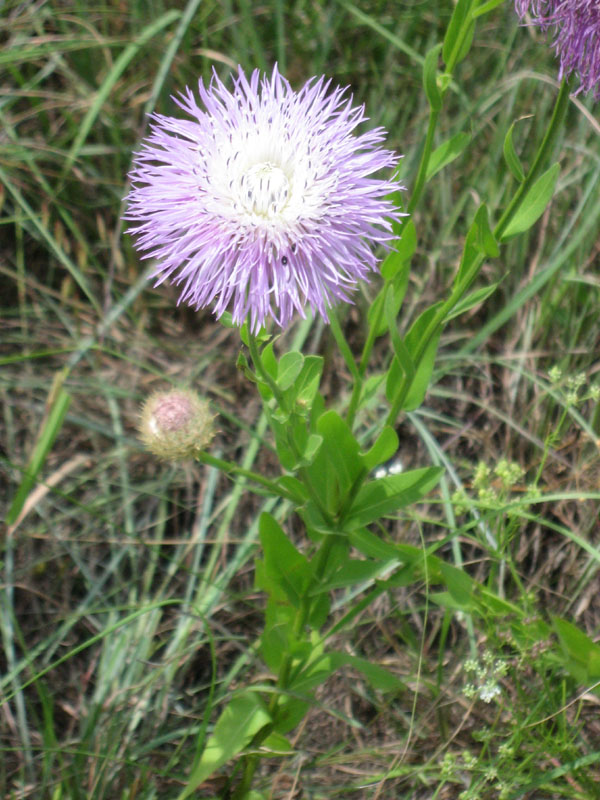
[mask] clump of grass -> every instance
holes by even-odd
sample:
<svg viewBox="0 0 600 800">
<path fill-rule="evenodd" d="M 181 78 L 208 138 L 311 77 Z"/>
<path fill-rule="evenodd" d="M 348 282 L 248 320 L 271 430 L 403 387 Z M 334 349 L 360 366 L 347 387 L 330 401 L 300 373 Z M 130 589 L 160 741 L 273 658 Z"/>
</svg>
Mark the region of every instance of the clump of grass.
<svg viewBox="0 0 600 800">
<path fill-rule="evenodd" d="M 438 39 L 452 9 L 442 2 L 400 11 L 395 3 L 201 3 L 52 3 L 6 4 L 0 26 L 4 94 L 0 98 L 2 337 L 0 388 L 7 529 L 1 560 L 0 793 L 8 798 L 177 798 L 197 760 L 222 702 L 241 680 L 257 671 L 256 645 L 263 603 L 252 578 L 258 512 L 285 513 L 284 503 L 248 496 L 244 478 L 226 479 L 209 466 L 161 464 L 142 451 L 135 434 L 140 401 L 152 390 L 186 383 L 208 397 L 220 417 L 215 450 L 246 469 L 274 464 L 260 405 L 236 370 L 237 341 L 207 316 L 175 308 L 173 292 L 150 290 L 119 219 L 130 158 L 153 110 L 173 111 L 169 94 L 217 70 L 279 63 L 294 83 L 325 71 L 347 84 L 391 135 L 391 146 L 404 153 L 403 181 L 414 180 L 426 104 L 420 91 L 421 57 Z M 443 342 L 427 404 L 400 423 L 401 459 L 407 467 L 431 459 L 447 467 L 437 501 L 391 523 L 382 534 L 455 564 L 456 585 L 441 592 L 426 567 L 418 579 L 383 590 L 344 630 L 344 647 L 394 671 L 406 687 L 396 696 L 383 696 L 349 673 L 331 679 L 285 757 L 273 753 L 262 774 L 266 796 L 460 798 L 591 798 L 598 782 L 597 654 L 592 641 L 598 631 L 598 406 L 597 323 L 598 129 L 587 104 L 577 99 L 557 150 L 561 159 L 561 189 L 543 223 L 508 246 L 504 260 L 485 267 L 484 280 L 500 283 L 485 307 L 458 319 Z M 542 66 L 533 31 L 518 30 L 510 8 L 499 8 L 489 18 L 439 128 L 446 137 L 470 124 L 474 146 L 460 163 L 461 185 L 444 175 L 428 189 L 415 222 L 421 236 L 405 314 L 429 304 L 455 271 L 467 216 L 479 187 L 501 207 L 510 180 L 501 169 L 504 131 L 519 117 L 514 137 L 526 163 L 552 104 L 552 61 Z M 324 387 L 332 400 L 345 393 L 344 364 L 331 355 L 329 329 L 299 322 L 283 341 L 329 357 Z M 506 601 L 501 614 L 486 596 L 466 600 L 460 573 Z M 361 342 L 361 299 L 342 322 L 350 342 Z M 376 392 L 362 422 L 366 431 L 383 414 Z M 335 596 L 337 621 L 351 606 L 342 590 Z M 218 776 L 202 790 L 207 798 L 219 792 Z M 374 354 L 383 364 L 387 342 Z"/>
</svg>

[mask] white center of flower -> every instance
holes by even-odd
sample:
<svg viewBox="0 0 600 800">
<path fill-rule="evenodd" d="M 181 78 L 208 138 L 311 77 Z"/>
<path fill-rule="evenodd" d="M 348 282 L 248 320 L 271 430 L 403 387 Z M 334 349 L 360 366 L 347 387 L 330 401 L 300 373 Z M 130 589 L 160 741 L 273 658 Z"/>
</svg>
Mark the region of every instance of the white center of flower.
<svg viewBox="0 0 600 800">
<path fill-rule="evenodd" d="M 242 202 L 245 208 L 252 213 L 265 217 L 272 217 L 279 214 L 287 204 L 290 193 L 290 187 L 288 179 L 282 169 L 269 161 L 265 161 L 254 165 L 245 171 L 241 176 L 239 180 L 240 193 Z"/>
</svg>

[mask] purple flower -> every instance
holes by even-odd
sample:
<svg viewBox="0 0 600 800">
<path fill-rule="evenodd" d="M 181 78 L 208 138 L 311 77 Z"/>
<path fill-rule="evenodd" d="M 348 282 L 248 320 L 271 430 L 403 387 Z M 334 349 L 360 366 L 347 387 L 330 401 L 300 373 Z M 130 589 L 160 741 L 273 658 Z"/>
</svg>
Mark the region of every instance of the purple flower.
<svg viewBox="0 0 600 800">
<path fill-rule="evenodd" d="M 515 0 L 515 8 L 522 20 L 530 12 L 532 22 L 543 30 L 552 29 L 553 38 L 553 46 L 560 60 L 559 80 L 576 72 L 580 79 L 580 86 L 576 92 L 593 92 L 595 100 L 600 99 L 600 0 Z"/>
<path fill-rule="evenodd" d="M 270 78 L 254 71 L 249 81 L 240 67 L 231 93 L 215 74 L 208 88 L 199 82 L 199 92 L 205 111 L 200 108 L 189 88 L 174 101 L 193 119 L 185 120 L 154 114 L 151 132 L 134 159 L 126 218 L 137 224 L 128 230 L 137 236 L 136 246 L 148 258 L 157 258 L 157 285 L 169 278 L 183 288 L 179 299 L 198 309 L 213 303 L 215 316 L 220 317 L 230 305 L 234 322 L 239 324 L 248 317 L 255 332 L 270 315 L 283 327 L 289 322 L 295 310 L 303 315 L 307 303 L 327 320 L 327 309 L 336 301 L 350 302 L 349 293 L 378 265 L 369 243 L 383 243 L 392 238 L 391 221 L 400 216 L 386 195 L 400 188 L 397 182 L 369 177 L 375 172 L 396 165 L 397 156 L 377 146 L 386 133 L 380 128 L 357 135 L 353 131 L 365 120 L 364 107 L 354 107 L 341 87 L 327 94 L 331 81 L 312 79 L 297 93 L 275 68 Z"/>
</svg>

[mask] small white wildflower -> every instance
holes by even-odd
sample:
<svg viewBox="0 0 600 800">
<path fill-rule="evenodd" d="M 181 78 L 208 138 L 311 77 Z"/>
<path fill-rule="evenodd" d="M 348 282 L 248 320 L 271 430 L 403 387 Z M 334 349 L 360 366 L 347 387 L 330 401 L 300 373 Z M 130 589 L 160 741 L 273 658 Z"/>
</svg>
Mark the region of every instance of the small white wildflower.
<svg viewBox="0 0 600 800">
<path fill-rule="evenodd" d="M 485 772 L 484 777 L 485 781 L 490 782 L 498 778 L 498 774 L 497 769 L 493 766 L 489 766 Z"/>
<path fill-rule="evenodd" d="M 441 763 L 441 772 L 443 777 L 447 778 L 451 777 L 455 774 L 457 766 L 456 763 L 456 759 L 454 755 L 448 752 L 446 752 Z"/>
<path fill-rule="evenodd" d="M 566 393 L 565 398 L 565 402 L 567 406 L 576 406 L 579 401 L 577 390 L 573 390 Z"/>
<path fill-rule="evenodd" d="M 498 684 L 490 680 L 485 683 L 479 690 L 479 696 L 485 703 L 489 703 L 495 698 L 501 694 L 501 690 Z"/>
<path fill-rule="evenodd" d="M 475 470 L 473 478 L 473 486 L 476 488 L 484 486 L 488 483 L 490 474 L 490 469 L 485 462 L 479 462 Z"/>
<path fill-rule="evenodd" d="M 562 371 L 559 367 L 555 365 L 549 370 L 548 374 L 549 380 L 550 378 L 551 383 L 556 384 L 561 380 L 562 376 Z"/>
</svg>

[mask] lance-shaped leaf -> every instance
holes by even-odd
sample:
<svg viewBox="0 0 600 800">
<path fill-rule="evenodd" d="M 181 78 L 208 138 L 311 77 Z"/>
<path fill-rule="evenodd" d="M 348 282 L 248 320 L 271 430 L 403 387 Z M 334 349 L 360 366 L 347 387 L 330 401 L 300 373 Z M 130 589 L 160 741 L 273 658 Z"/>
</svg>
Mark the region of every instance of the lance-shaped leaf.
<svg viewBox="0 0 600 800">
<path fill-rule="evenodd" d="M 352 506 L 344 522 L 344 529 L 349 530 L 367 525 L 384 516 L 393 513 L 403 507 L 419 500 L 431 490 L 437 483 L 444 470 L 439 467 L 427 467 L 378 479 L 364 484 L 358 493 Z"/>
<path fill-rule="evenodd" d="M 178 800 L 183 800 L 193 794 L 199 785 L 218 769 L 232 759 L 248 745 L 252 739 L 271 719 L 261 699 L 257 693 L 247 690 L 235 696 L 226 707 L 217 722 L 199 762 L 192 772 L 184 791 L 180 793 Z"/>
<path fill-rule="evenodd" d="M 557 162 L 539 178 L 528 191 L 517 210 L 508 223 L 501 236 L 503 241 L 529 229 L 540 217 L 553 197 L 554 191 L 559 173 L 560 167 Z"/>
</svg>

